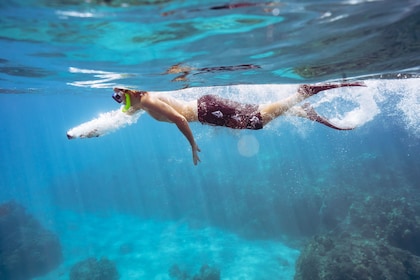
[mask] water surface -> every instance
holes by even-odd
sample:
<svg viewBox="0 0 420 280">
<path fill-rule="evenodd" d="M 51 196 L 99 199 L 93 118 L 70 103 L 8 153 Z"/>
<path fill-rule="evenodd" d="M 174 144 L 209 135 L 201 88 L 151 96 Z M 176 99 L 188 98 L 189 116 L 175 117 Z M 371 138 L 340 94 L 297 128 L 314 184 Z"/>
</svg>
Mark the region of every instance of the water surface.
<svg viewBox="0 0 420 280">
<path fill-rule="evenodd" d="M 311 1 L 266 2 L 182 1 L 14 1 L 0 3 L 0 171 L 0 202 L 15 200 L 61 240 L 63 255 L 62 264 L 38 279 L 68 279 L 73 264 L 90 257 L 106 257 L 115 262 L 122 279 L 171 279 L 170 270 L 175 264 L 193 276 L 205 264 L 219 268 L 222 279 L 293 279 L 296 261 L 305 241 L 343 225 L 352 206 L 369 197 L 404 198 L 416 206 L 420 179 L 420 104 L 419 89 L 420 43 L 420 6 L 418 1 Z M 192 123 L 191 127 L 201 150 L 201 164 L 193 166 L 188 144 L 174 125 L 156 122 L 144 113 L 136 123 L 100 138 L 69 141 L 66 137 L 66 130 L 119 107 L 111 98 L 113 86 L 123 86 L 152 91 L 166 91 L 175 97 L 191 100 L 209 92 L 246 102 L 261 103 L 274 101 L 294 93 L 298 84 L 340 80 L 362 80 L 368 87 L 333 90 L 307 100 L 322 114 L 337 123 L 357 125 L 353 131 L 335 131 L 309 121 L 290 117 L 279 118 L 261 131 L 235 131 Z"/>
</svg>

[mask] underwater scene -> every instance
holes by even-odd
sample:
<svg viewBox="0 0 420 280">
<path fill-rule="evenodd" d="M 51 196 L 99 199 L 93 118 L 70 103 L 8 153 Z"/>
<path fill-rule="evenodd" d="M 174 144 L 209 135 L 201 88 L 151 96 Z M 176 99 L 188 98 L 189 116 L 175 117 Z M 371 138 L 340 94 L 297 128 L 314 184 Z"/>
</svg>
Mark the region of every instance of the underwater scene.
<svg viewBox="0 0 420 280">
<path fill-rule="evenodd" d="M 159 280 L 388 279 L 411 280 L 420 279 L 420 4 L 417 0 L 299 0 L 295 1 L 163 0 L 9 0 L 0 2 L 0 280 L 116 280 Z M 203 117 L 203 98 L 215 95 L 232 104 L 245 104 L 259 122 L 256 127 L 214 123 Z M 194 104 L 181 123 L 171 116 L 179 114 L 178 104 Z M 276 119 L 265 111 L 267 104 L 278 104 Z M 220 119 L 221 110 L 208 114 Z M 319 92 L 309 91 L 317 87 L 328 87 Z"/>
</svg>

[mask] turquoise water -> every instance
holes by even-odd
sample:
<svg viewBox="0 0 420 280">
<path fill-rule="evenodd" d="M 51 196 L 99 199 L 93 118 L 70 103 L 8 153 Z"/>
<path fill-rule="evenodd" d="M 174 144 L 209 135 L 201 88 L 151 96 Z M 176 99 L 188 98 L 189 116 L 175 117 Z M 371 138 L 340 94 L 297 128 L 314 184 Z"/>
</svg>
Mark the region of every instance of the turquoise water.
<svg viewBox="0 0 420 280">
<path fill-rule="evenodd" d="M 335 230 L 347 221 L 349 208 L 369 197 L 404 198 L 416 207 L 420 180 L 420 91 L 419 1 L 326 1 L 248 2 L 227 7 L 224 1 L 40 1 L 3 1 L 0 5 L 0 203 L 15 201 L 21 205 L 47 229 L 56 234 L 61 244 L 62 258 L 59 264 L 35 279 L 68 279 L 73 265 L 89 257 L 106 257 L 115 263 L 121 279 L 177 279 L 169 272 L 174 265 L 194 276 L 204 264 L 219 269 L 221 279 L 294 279 L 295 264 L 306 241 L 315 235 Z M 367 87 L 332 90 L 307 99 L 319 112 L 339 124 L 358 126 L 353 131 L 336 131 L 309 121 L 285 116 L 276 120 L 261 131 L 237 131 L 192 123 L 191 128 L 201 149 L 199 166 L 192 165 L 189 145 L 174 125 L 156 122 L 144 113 L 132 124 L 99 138 L 68 140 L 65 132 L 74 127 L 120 107 L 111 98 L 113 86 L 125 86 L 151 91 L 164 91 L 189 101 L 209 92 L 246 102 L 263 103 L 280 99 L 294 93 L 298 84 L 337 81 L 343 79 L 364 81 Z M 173 64 L 189 68 L 187 75 L 168 71 Z M 6 237 L 0 235 L 0 244 L 8 243 Z M 26 271 L 27 260 L 19 269 Z"/>
</svg>

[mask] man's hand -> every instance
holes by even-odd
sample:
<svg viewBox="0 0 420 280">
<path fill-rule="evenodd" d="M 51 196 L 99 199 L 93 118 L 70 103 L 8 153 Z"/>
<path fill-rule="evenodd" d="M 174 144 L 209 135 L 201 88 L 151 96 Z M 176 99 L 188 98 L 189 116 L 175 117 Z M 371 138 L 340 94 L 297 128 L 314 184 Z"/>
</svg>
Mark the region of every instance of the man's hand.
<svg viewBox="0 0 420 280">
<path fill-rule="evenodd" d="M 154 98 L 147 94 L 142 97 L 141 101 L 143 108 L 153 117 L 158 120 L 170 122 L 175 123 L 178 128 L 188 140 L 192 148 L 193 158 L 194 165 L 197 165 L 200 160 L 198 156 L 199 148 L 195 142 L 194 137 L 188 123 L 187 119 L 170 105 L 157 98 Z"/>
<path fill-rule="evenodd" d="M 199 164 L 197 163 L 201 161 L 199 157 L 198 156 L 198 152 L 202 152 L 201 151 L 197 145 L 196 144 L 192 146 L 193 159 L 194 165 L 195 165 Z"/>
</svg>

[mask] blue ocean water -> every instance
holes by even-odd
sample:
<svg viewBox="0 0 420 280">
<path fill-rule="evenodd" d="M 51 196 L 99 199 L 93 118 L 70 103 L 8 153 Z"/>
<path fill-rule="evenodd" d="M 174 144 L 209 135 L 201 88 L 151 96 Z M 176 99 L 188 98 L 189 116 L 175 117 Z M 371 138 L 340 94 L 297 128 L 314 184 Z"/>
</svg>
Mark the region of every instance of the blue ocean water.
<svg viewBox="0 0 420 280">
<path fill-rule="evenodd" d="M 221 279 L 294 279 L 296 262 L 306 242 L 314 236 L 336 230 L 347 223 L 352 208 L 368 198 L 404 199 L 417 210 L 420 178 L 420 58 L 420 3 L 416 1 L 391 1 L 383 0 L 234 2 L 224 1 L 89 1 L 11 0 L 0 3 L 0 203 L 18 202 L 43 226 L 58 236 L 62 251 L 60 264 L 35 279 L 69 279 L 73 265 L 90 257 L 105 257 L 114 262 L 122 279 L 191 279 L 206 265 L 219 270 Z M 66 131 L 119 107 L 111 98 L 113 86 L 124 86 L 150 91 L 161 91 L 189 101 L 209 92 L 249 103 L 267 103 L 289 96 L 295 92 L 299 84 L 344 80 L 364 81 L 366 87 L 326 91 L 307 100 L 323 115 L 340 124 L 357 125 L 356 130 L 337 131 L 309 121 L 286 116 L 279 118 L 260 131 L 237 131 L 194 123 L 190 124 L 201 150 L 199 166 L 192 165 L 190 146 L 174 125 L 157 122 L 144 113 L 132 124 L 100 138 L 67 140 Z M 29 272 L 30 259 L 14 268 Z M 416 251 L 416 238 L 403 249 Z M 185 272 L 183 276 L 173 274 L 174 266 Z M 416 211 L 412 218 L 413 226 L 419 224 Z M 383 209 L 374 209 L 369 215 L 379 215 Z M 0 236 L 1 245 L 9 242 L 5 236 Z M 10 278 L 1 266 L 0 276 Z M 7 259 L 3 249 L 0 257 Z"/>
</svg>

